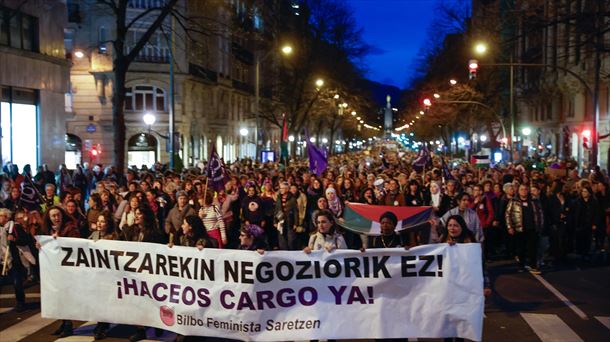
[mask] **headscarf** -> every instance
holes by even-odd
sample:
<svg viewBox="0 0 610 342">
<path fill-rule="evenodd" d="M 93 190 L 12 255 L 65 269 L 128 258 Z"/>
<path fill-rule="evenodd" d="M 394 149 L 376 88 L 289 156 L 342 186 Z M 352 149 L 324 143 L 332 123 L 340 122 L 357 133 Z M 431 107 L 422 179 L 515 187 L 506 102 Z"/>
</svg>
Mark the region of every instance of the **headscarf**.
<svg viewBox="0 0 610 342">
<path fill-rule="evenodd" d="M 326 196 L 329 206 L 329 210 L 333 213 L 335 217 L 340 217 L 342 213 L 342 206 L 341 202 L 338 197 L 334 188 L 328 188 L 326 191 Z M 334 194 L 335 195 L 333 201 L 328 198 L 330 193 Z"/>
</svg>

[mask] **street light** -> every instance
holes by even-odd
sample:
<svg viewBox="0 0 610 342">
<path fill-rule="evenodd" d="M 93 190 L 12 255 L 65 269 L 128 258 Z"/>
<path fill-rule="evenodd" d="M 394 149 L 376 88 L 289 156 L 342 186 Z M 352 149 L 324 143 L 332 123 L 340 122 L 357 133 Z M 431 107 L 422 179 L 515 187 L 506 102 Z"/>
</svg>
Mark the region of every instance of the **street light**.
<svg viewBox="0 0 610 342">
<path fill-rule="evenodd" d="M 334 99 L 339 99 L 340 97 L 340 95 L 339 94 L 335 94 L 334 97 Z"/>
<path fill-rule="evenodd" d="M 482 142 L 486 142 L 487 140 L 487 136 L 485 135 L 481 135 L 480 137 L 480 141 Z"/>
<path fill-rule="evenodd" d="M 258 158 L 259 151 L 260 135 L 259 125 L 260 117 L 259 109 L 260 103 L 260 64 L 267 58 L 276 50 L 272 49 L 265 54 L 261 58 L 259 54 L 255 54 L 255 106 L 254 110 L 255 114 L 255 145 L 256 154 L 255 158 Z M 293 51 L 293 47 L 288 44 L 283 45 L 280 51 L 285 55 L 291 55 Z"/>
<path fill-rule="evenodd" d="M 327 138 L 323 138 L 322 141 L 323 144 L 327 144 L 328 143 L 328 139 Z"/>
<path fill-rule="evenodd" d="M 324 84 L 324 80 L 322 79 L 317 79 L 315 82 L 315 84 L 317 88 L 321 88 Z"/>
<path fill-rule="evenodd" d="M 312 143 L 315 143 L 316 142 L 316 138 L 314 137 L 312 137 L 308 140 Z"/>
<path fill-rule="evenodd" d="M 531 132 L 531 128 L 527 127 L 526 127 L 522 129 L 522 133 L 524 136 L 528 136 L 530 135 L 532 131 Z"/>
<path fill-rule="evenodd" d="M 487 51 L 487 46 L 485 43 L 481 42 L 480 42 L 475 45 L 474 50 L 476 54 L 481 55 L 485 54 Z"/>
<path fill-rule="evenodd" d="M 293 50 L 292 46 L 288 45 L 284 45 L 281 50 L 283 54 L 288 55 L 292 54 Z"/>
<path fill-rule="evenodd" d="M 440 97 L 441 96 L 437 93 L 435 93 L 433 94 L 434 98 L 439 99 Z"/>
<path fill-rule="evenodd" d="M 241 128 L 239 132 L 241 136 L 245 137 L 247 136 L 249 132 L 247 128 Z"/>
<path fill-rule="evenodd" d="M 451 84 L 449 85 L 455 85 L 457 84 L 457 80 L 453 79 L 450 79 L 449 83 Z"/>
<path fill-rule="evenodd" d="M 291 134 L 288 138 L 289 142 L 294 142 L 295 141 L 295 137 L 292 135 Z"/>
<path fill-rule="evenodd" d="M 357 114 L 357 112 L 356 111 L 352 111 L 351 114 L 352 116 L 356 116 Z"/>
<path fill-rule="evenodd" d="M 143 119 L 144 123 L 148 126 L 152 126 L 156 121 L 156 118 L 154 114 L 150 113 L 146 113 L 143 115 Z"/>
<path fill-rule="evenodd" d="M 74 55 L 75 57 L 80 59 L 84 57 L 85 56 L 84 52 L 80 50 L 76 50 L 74 53 Z"/>
</svg>

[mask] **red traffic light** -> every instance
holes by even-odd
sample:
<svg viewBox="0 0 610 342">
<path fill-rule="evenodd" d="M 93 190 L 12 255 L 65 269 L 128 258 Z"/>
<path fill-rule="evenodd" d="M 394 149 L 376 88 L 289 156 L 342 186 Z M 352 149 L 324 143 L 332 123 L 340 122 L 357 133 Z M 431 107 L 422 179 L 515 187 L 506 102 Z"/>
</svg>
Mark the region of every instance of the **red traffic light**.
<svg viewBox="0 0 610 342">
<path fill-rule="evenodd" d="M 477 70 L 479 65 L 477 60 L 472 59 L 471 61 L 470 59 L 468 66 L 470 71 L 472 72 Z"/>
<path fill-rule="evenodd" d="M 583 130 L 581 134 L 583 137 L 588 138 L 591 136 L 591 131 L 587 129 L 585 130 Z"/>
<path fill-rule="evenodd" d="M 95 148 L 92 148 L 91 152 L 90 152 L 93 157 L 97 157 L 99 155 L 99 151 Z"/>
</svg>

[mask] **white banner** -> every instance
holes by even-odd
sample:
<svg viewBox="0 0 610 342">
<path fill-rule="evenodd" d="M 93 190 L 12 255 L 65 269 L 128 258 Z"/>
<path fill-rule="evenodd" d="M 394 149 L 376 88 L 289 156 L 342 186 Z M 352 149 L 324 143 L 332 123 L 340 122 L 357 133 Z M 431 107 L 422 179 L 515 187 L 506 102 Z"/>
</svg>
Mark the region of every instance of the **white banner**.
<svg viewBox="0 0 610 342">
<path fill-rule="evenodd" d="M 308 255 L 302 252 L 272 251 L 263 255 L 250 251 L 204 249 L 118 241 L 40 237 L 42 316 L 48 318 L 106 322 L 156 327 L 186 335 L 216 336 L 251 341 L 276 341 L 317 339 L 392 338 L 416 337 L 423 338 L 459 337 L 481 341 L 484 303 L 480 244 L 451 245 L 443 244 L 420 246 L 407 251 L 400 249 L 369 249 L 365 253 L 349 250 L 337 250 L 332 253 L 317 251 Z"/>
</svg>

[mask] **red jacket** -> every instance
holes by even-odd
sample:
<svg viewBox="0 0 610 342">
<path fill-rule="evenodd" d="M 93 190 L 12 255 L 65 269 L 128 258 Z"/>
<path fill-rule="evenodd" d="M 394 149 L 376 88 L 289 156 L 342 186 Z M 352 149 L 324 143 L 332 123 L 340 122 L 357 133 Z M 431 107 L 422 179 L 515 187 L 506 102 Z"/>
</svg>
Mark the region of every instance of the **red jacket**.
<svg viewBox="0 0 610 342">
<path fill-rule="evenodd" d="M 481 223 L 481 225 L 484 229 L 491 227 L 492 223 L 494 219 L 494 211 L 492 202 L 489 196 L 482 196 L 480 202 L 476 203 L 472 201 L 469 206 L 471 209 L 475 210 L 478 217 Z"/>
</svg>

